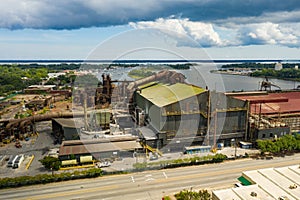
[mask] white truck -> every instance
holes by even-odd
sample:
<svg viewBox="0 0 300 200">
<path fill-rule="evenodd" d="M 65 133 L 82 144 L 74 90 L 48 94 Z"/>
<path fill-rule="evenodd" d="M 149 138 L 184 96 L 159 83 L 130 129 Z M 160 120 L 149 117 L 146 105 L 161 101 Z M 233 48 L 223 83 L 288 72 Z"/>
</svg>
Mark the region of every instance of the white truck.
<svg viewBox="0 0 300 200">
<path fill-rule="evenodd" d="M 14 162 L 17 158 L 18 156 L 17 155 L 13 156 L 13 155 L 9 157 L 9 160 L 7 164 L 7 167 L 13 167 Z"/>
<path fill-rule="evenodd" d="M 14 162 L 13 166 L 12 166 L 15 170 L 15 168 L 19 168 L 24 159 L 24 155 L 19 155 L 15 161 Z"/>
</svg>

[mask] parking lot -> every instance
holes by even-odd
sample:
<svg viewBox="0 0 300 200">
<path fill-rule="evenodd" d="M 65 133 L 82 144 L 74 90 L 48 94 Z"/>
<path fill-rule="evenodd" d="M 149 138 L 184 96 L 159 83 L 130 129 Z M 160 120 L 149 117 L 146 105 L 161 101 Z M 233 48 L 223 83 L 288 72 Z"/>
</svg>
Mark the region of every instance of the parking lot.
<svg viewBox="0 0 300 200">
<path fill-rule="evenodd" d="M 22 148 L 16 148 L 14 142 L 13 142 L 2 147 L 0 147 L 0 155 L 6 155 L 6 161 L 4 161 L 0 167 L 0 178 L 7 177 L 14 177 L 18 176 L 27 175 L 33 176 L 42 173 L 52 173 L 47 171 L 38 160 L 42 159 L 47 154 L 49 149 L 59 147 L 59 145 L 54 145 L 53 138 L 51 135 L 51 121 L 42 122 L 36 123 L 36 128 L 38 135 L 30 137 L 29 141 L 21 141 Z M 25 158 L 20 167 L 15 169 L 10 168 L 12 167 L 7 167 L 7 161 L 10 155 L 19 155 L 23 154 Z M 32 155 L 34 155 L 34 158 L 28 170 L 25 169 L 26 165 L 29 161 Z"/>
</svg>

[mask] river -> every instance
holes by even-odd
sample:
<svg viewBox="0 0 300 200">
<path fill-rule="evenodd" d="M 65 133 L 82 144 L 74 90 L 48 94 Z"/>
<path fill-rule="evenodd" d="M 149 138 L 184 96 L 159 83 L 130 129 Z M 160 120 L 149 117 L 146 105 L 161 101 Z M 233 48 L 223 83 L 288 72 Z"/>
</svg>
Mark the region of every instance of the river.
<svg viewBox="0 0 300 200">
<path fill-rule="evenodd" d="M 200 63 L 202 64 L 197 64 L 192 67 L 188 70 L 176 70 L 186 76 L 187 82 L 204 88 L 207 86 L 210 90 L 216 90 L 220 92 L 245 91 L 252 91 L 260 89 L 260 84 L 265 78 L 260 78 L 247 76 L 212 73 L 210 71 L 218 68 L 222 65 L 208 64 L 204 64 Z M 132 78 L 128 77 L 128 72 L 139 67 L 134 68 L 120 68 L 112 69 L 102 72 L 110 74 L 113 80 L 132 80 Z M 275 79 L 271 78 L 273 79 L 269 79 L 270 82 L 278 86 L 283 90 L 288 89 L 293 89 L 300 85 L 300 82 Z M 100 78 L 102 73 L 98 73 L 98 78 Z M 279 88 L 272 87 L 273 90 Z"/>
<path fill-rule="evenodd" d="M 180 70 L 179 72 L 183 73 L 187 77 L 187 81 L 198 86 L 203 87 L 207 86 L 211 90 L 216 90 L 220 92 L 245 91 L 252 91 L 260 89 L 260 84 L 265 78 L 252 77 L 248 76 L 236 75 L 225 74 L 213 73 L 209 72 L 212 70 L 217 69 L 221 66 L 217 66 L 212 64 L 199 64 L 188 70 Z M 300 82 L 293 81 L 289 81 L 272 78 L 268 80 L 273 84 L 279 86 L 282 90 L 289 89 L 293 89 L 300 85 Z M 279 89 L 272 86 L 272 90 Z"/>
</svg>

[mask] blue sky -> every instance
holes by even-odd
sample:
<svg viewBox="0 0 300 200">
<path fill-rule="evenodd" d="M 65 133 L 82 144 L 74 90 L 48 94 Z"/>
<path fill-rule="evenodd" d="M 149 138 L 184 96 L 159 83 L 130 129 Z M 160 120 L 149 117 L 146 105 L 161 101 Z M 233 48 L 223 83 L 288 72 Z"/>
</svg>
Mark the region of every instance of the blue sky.
<svg viewBox="0 0 300 200">
<path fill-rule="evenodd" d="M 118 58 L 139 59 L 155 59 L 180 57 L 191 59 L 299 59 L 300 51 L 300 2 L 296 0 L 201 0 L 146 0 L 142 1 L 124 0 L 0 0 L 0 59 L 114 59 Z"/>
</svg>

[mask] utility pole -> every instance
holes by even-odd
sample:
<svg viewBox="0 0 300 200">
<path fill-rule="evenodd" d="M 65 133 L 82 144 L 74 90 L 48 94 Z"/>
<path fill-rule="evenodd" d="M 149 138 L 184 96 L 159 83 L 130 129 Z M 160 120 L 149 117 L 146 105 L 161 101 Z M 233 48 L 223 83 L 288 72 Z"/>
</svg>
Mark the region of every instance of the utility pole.
<svg viewBox="0 0 300 200">
<path fill-rule="evenodd" d="M 235 160 L 237 156 L 237 139 L 235 137 Z"/>
</svg>

